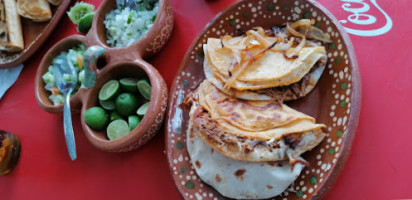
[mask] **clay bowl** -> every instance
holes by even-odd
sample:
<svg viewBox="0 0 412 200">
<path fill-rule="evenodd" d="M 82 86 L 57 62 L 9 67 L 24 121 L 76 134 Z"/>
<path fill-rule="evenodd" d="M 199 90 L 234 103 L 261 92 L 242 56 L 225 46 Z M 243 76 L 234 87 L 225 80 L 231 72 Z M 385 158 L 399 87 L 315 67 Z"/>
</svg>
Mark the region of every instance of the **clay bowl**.
<svg viewBox="0 0 412 200">
<path fill-rule="evenodd" d="M 313 150 L 303 154 L 303 158 L 310 162 L 310 166 L 305 168 L 288 191 L 272 199 L 321 199 L 332 186 L 343 168 L 350 151 L 352 142 L 354 138 L 360 112 L 361 87 L 358 66 L 353 47 L 347 33 L 332 14 L 319 4 L 311 0 L 242 0 L 237 2 L 210 21 L 193 42 L 186 54 L 171 88 L 169 106 L 166 123 L 166 144 L 169 166 L 176 185 L 185 199 L 194 199 L 200 195 L 204 199 L 226 199 L 211 187 L 200 180 L 191 163 L 186 146 L 186 132 L 189 118 L 187 110 L 182 110 L 179 106 L 187 94 L 195 89 L 201 81 L 205 79 L 203 68 L 204 55 L 202 46 L 209 37 L 219 38 L 226 34 L 237 35 L 240 29 L 246 31 L 257 26 L 261 26 L 266 29 L 303 18 L 309 18 L 315 20 L 315 26 L 330 34 L 333 42 L 325 45 L 327 50 L 328 60 L 327 66 L 321 78 L 313 91 L 305 97 L 298 100 L 285 103 L 299 111 L 315 117 L 317 122 L 327 125 L 327 137 Z"/>
<path fill-rule="evenodd" d="M 56 6 L 50 5 L 52 13 L 52 17 L 50 21 L 44 22 L 33 22 L 32 20 L 21 17 L 21 23 L 23 32 L 24 46 L 24 50 L 17 52 L 10 52 L 0 51 L 0 69 L 3 69 L 15 67 L 19 64 L 23 63 L 27 59 L 38 50 L 50 35 L 53 31 L 64 14 L 70 4 L 70 0 L 63 0 L 60 5 Z"/>
<path fill-rule="evenodd" d="M 167 87 L 161 75 L 149 64 L 144 61 L 137 61 L 119 62 L 112 64 L 103 70 L 94 87 L 85 94 L 82 102 L 84 103 L 81 112 L 81 120 L 82 126 L 87 137 L 92 144 L 102 150 L 107 151 L 112 151 L 116 152 L 123 151 L 128 151 L 137 148 L 152 138 L 160 127 L 163 119 L 166 108 L 167 96 Z M 104 132 L 98 132 L 94 131 L 87 126 L 84 119 L 84 113 L 87 109 L 98 105 L 98 93 L 103 84 L 113 79 L 129 78 L 128 77 L 140 79 L 149 78 L 152 88 L 152 94 L 150 104 L 148 110 L 149 110 L 135 129 L 124 137 L 111 141 L 107 139 Z"/>
<path fill-rule="evenodd" d="M 173 11 L 171 6 L 168 0 L 159 0 L 159 10 L 157 16 L 153 25 L 147 34 L 143 38 L 129 46 L 124 48 L 111 48 L 106 42 L 107 38 L 106 35 L 106 31 L 103 22 L 107 13 L 115 8 L 116 1 L 105 0 L 101 5 L 97 11 L 92 26 L 91 30 L 89 32 L 88 36 L 91 40 L 93 45 L 101 46 L 112 50 L 118 52 L 132 51 L 131 56 L 137 57 L 137 54 L 144 58 L 149 57 L 157 53 L 164 45 L 167 41 L 170 36 L 174 24 L 173 17 Z"/>
<path fill-rule="evenodd" d="M 70 49 L 80 44 L 86 44 L 86 40 L 84 36 L 79 35 L 75 35 L 64 39 L 60 41 L 49 50 L 42 59 L 40 65 L 36 74 L 35 93 L 38 102 L 41 107 L 48 112 L 55 113 L 61 113 L 63 110 L 63 105 L 55 106 L 53 104 L 48 98 L 50 92 L 44 89 L 45 85 L 44 81 L 43 81 L 42 77 L 48 70 L 48 68 L 51 64 L 54 58 L 58 56 L 61 52 L 66 51 L 66 52 Z M 85 90 L 83 89 L 79 89 L 70 100 L 71 109 L 73 113 L 79 113 L 81 106 L 81 98 L 84 94 Z"/>
<path fill-rule="evenodd" d="M 138 148 L 152 138 L 160 127 L 164 118 L 167 102 L 167 87 L 162 77 L 156 69 L 143 59 L 156 54 L 164 45 L 170 36 L 173 28 L 173 13 L 168 0 L 159 0 L 159 10 L 154 24 L 145 37 L 131 45 L 123 48 L 111 48 L 106 43 L 106 34 L 105 29 L 102 23 L 107 12 L 115 8 L 114 0 L 105 0 L 101 5 L 97 11 L 93 21 L 92 27 L 86 36 L 76 35 L 71 36 L 60 41 L 55 45 L 46 53 L 41 62 L 36 75 L 35 92 L 36 98 L 39 104 L 45 111 L 53 113 L 62 113 L 63 109 L 63 105 L 54 106 L 48 97 L 51 93 L 44 89 L 44 83 L 42 77 L 47 71 L 53 59 L 62 52 L 67 50 L 79 44 L 83 44 L 88 47 L 96 45 L 103 47 L 107 52 L 99 57 L 96 63 L 92 68 L 96 71 L 97 79 L 96 83 L 93 88 L 85 89 L 79 89 L 73 96 L 70 101 L 72 112 L 80 115 L 83 130 L 90 142 L 96 147 L 104 151 L 115 152 L 129 151 Z M 148 78 L 152 87 L 151 98 L 149 108 L 150 112 L 146 113 L 139 125 L 126 136 L 112 141 L 108 140 L 105 133 L 92 130 L 86 124 L 83 117 L 84 113 L 87 109 L 98 105 L 98 93 L 103 84 L 112 79 L 128 78 Z"/>
</svg>

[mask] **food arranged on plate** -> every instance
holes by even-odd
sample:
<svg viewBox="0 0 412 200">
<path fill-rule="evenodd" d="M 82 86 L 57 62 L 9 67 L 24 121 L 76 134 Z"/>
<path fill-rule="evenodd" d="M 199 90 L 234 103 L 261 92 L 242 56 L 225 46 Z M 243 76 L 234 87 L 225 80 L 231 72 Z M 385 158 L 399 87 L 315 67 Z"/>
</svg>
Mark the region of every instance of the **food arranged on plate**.
<svg viewBox="0 0 412 200">
<path fill-rule="evenodd" d="M 304 153 L 311 150 L 319 144 L 326 136 L 324 124 L 317 124 L 315 118 L 291 108 L 282 102 L 303 98 L 313 89 L 320 78 L 325 67 L 327 59 L 324 44 L 330 42 L 329 35 L 314 26 L 309 19 L 303 19 L 292 23 L 287 23 L 282 27 L 273 27 L 269 30 L 265 30 L 261 27 L 254 28 L 237 37 L 226 35 L 220 38 L 208 38 L 203 47 L 205 57 L 203 67 L 206 78 L 194 92 L 189 93 L 186 97 L 183 105 L 190 108 L 186 141 L 190 158 L 193 166 L 200 179 L 214 188 L 224 196 L 237 199 L 258 199 L 274 197 L 280 194 L 290 186 L 299 175 L 303 168 L 312 164 L 299 157 Z"/>
<path fill-rule="evenodd" d="M 68 62 L 72 63 L 76 70 L 78 75 L 79 76 L 75 77 L 77 81 L 77 85 L 72 94 L 73 96 L 79 88 L 84 87 L 83 84 L 85 75 L 85 71 L 83 61 L 84 54 L 86 50 L 86 46 L 84 44 L 80 44 L 72 48 L 67 51 L 62 52 L 55 58 L 53 60 L 51 64 L 48 68 L 48 70 L 42 77 L 45 84 L 45 89 L 51 92 L 49 99 L 55 106 L 62 105 L 64 101 L 64 96 L 58 88 L 56 84 L 54 73 L 55 64 L 58 64 Z M 73 78 L 68 75 L 63 75 L 63 79 L 69 80 Z"/>
<path fill-rule="evenodd" d="M 24 29 L 22 27 L 20 16 L 34 21 L 35 22 L 40 22 L 49 21 L 52 17 L 52 12 L 49 3 L 45 0 L 16 0 L 0 0 L 0 49 L 9 52 L 13 52 L 20 51 L 24 49 L 24 42 L 23 33 Z M 56 6 L 62 2 L 60 1 L 51 1 L 49 2 Z"/>
<path fill-rule="evenodd" d="M 303 97 L 313 89 L 318 81 L 325 67 L 327 58 L 325 48 L 320 42 L 330 42 L 329 36 L 319 29 L 313 26 L 309 19 L 303 19 L 293 23 L 289 23 L 284 27 L 273 27 L 272 30 L 264 30 L 260 27 L 247 31 L 245 35 L 234 37 L 227 35 L 221 38 L 208 38 L 207 43 L 203 46 L 205 54 L 204 65 L 204 72 L 207 78 L 217 87 L 224 92 L 238 98 L 252 100 L 274 100 L 285 101 L 297 99 Z"/>
<path fill-rule="evenodd" d="M 121 47 L 126 47 L 134 43 L 142 38 L 150 29 L 152 27 L 157 15 L 159 7 L 159 3 L 158 0 L 116 0 L 116 9 L 113 10 L 106 14 L 104 22 L 106 29 L 107 44 L 108 44 L 112 47 L 120 48 Z"/>
<path fill-rule="evenodd" d="M 236 199 L 259 199 L 272 197 L 283 192 L 290 184 L 292 184 L 299 175 L 304 167 L 304 165 L 297 163 L 292 170 L 288 161 L 271 162 L 260 162 L 240 161 L 229 158 L 217 152 L 196 135 L 192 132 L 187 132 L 187 149 L 192 160 L 195 160 L 195 169 L 197 174 L 203 181 L 211 186 L 224 196 Z"/>
<path fill-rule="evenodd" d="M 204 81 L 198 88 L 196 92 L 189 95 L 187 101 L 192 104 L 190 115 L 191 132 L 195 132 L 198 136 L 217 151 L 226 156 L 236 160 L 253 161 L 270 161 L 289 160 L 292 165 L 298 161 L 298 157 L 306 151 L 310 150 L 320 143 L 326 134 L 322 130 L 326 125 L 315 123 L 315 119 L 307 115 L 293 109 L 284 104 L 274 101 L 262 101 L 242 100 L 231 97 L 223 93 L 215 87 L 208 81 Z"/>
<path fill-rule="evenodd" d="M 301 154 L 312 149 L 322 141 L 325 135 L 322 129 L 325 125 L 315 123 L 315 119 L 291 108 L 284 104 L 274 101 L 261 101 L 243 100 L 231 97 L 222 92 L 206 80 L 198 88 L 195 92 L 187 96 L 186 102 L 191 104 L 190 117 L 187 133 L 187 142 L 188 150 L 194 168 L 201 179 L 219 191 L 222 195 L 232 198 L 240 199 L 257 198 L 267 198 L 275 196 L 281 193 L 297 178 L 304 166 L 310 164 L 300 158 Z M 223 165 L 228 162 L 229 166 Z M 234 187 L 225 187 L 229 185 Z M 213 167 L 208 169 L 205 167 Z"/>
<path fill-rule="evenodd" d="M 139 80 L 135 78 L 123 78 L 119 80 L 111 80 L 105 83 L 99 91 L 98 97 L 100 106 L 97 106 L 87 109 L 84 114 L 84 118 L 87 125 L 94 130 L 101 131 L 106 131 L 106 135 L 109 140 L 115 140 L 124 136 L 137 127 L 144 116 L 150 103 L 151 91 L 151 87 L 149 81 L 146 79 Z"/>
</svg>

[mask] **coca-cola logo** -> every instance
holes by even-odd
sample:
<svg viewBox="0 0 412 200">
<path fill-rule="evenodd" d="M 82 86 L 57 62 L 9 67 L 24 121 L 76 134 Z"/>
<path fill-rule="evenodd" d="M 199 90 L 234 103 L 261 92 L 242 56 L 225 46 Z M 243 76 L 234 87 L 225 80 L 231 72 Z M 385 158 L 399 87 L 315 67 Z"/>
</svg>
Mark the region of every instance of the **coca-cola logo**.
<svg viewBox="0 0 412 200">
<path fill-rule="evenodd" d="M 369 0 L 369 4 L 366 0 L 342 0 L 340 1 L 345 2 L 342 6 L 343 10 L 350 13 L 346 19 L 340 20 L 340 22 L 344 27 L 347 32 L 355 35 L 364 36 L 376 36 L 384 34 L 391 30 L 393 24 L 391 19 L 389 15 L 377 4 L 376 0 Z"/>
</svg>

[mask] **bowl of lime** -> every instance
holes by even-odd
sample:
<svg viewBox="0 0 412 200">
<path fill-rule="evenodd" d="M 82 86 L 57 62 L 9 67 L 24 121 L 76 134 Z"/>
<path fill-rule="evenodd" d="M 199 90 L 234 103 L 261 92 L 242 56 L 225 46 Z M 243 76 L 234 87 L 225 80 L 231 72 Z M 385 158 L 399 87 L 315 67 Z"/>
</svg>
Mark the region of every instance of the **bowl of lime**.
<svg viewBox="0 0 412 200">
<path fill-rule="evenodd" d="M 81 120 L 84 131 L 87 137 L 92 144 L 102 150 L 115 152 L 128 151 L 136 148 L 144 144 L 153 137 L 161 125 L 166 108 L 167 96 L 167 89 L 165 83 L 157 71 L 153 71 L 151 66 L 143 61 L 141 62 L 131 61 L 114 64 L 103 76 L 100 76 L 95 85 L 88 93 L 83 107 L 81 113 Z"/>
</svg>

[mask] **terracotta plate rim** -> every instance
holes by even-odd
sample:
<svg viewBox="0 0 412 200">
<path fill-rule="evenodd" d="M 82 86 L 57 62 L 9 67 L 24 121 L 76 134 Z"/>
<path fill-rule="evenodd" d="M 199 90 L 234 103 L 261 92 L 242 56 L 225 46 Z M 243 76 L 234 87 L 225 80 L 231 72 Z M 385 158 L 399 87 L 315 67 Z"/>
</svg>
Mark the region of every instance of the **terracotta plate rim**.
<svg viewBox="0 0 412 200">
<path fill-rule="evenodd" d="M 352 85 L 351 110 L 347 129 L 345 139 L 343 142 L 341 151 L 342 153 L 338 156 L 337 161 L 327 177 L 325 177 L 325 181 L 320 185 L 320 189 L 313 195 L 311 199 L 322 199 L 332 187 L 335 182 L 342 171 L 345 165 L 350 153 L 353 141 L 355 137 L 356 131 L 358 124 L 361 106 L 361 82 L 358 64 L 354 48 L 348 34 L 330 11 L 316 1 L 311 0 L 307 0 L 308 3 L 322 11 L 337 28 L 343 39 L 343 44 L 347 47 L 350 60 L 350 64 L 352 72 Z M 222 15 L 243 2 L 248 0 L 241 0 L 234 3 L 214 16 L 198 34 L 193 40 L 180 64 L 175 77 L 173 80 L 171 88 L 169 92 L 169 98 L 165 129 L 165 145 L 166 149 L 170 175 L 173 176 L 173 170 L 171 165 L 169 164 L 173 162 L 171 147 L 169 142 L 170 134 L 174 131 L 169 131 L 167 127 L 169 127 L 173 104 L 174 104 L 173 99 L 174 94 L 178 85 L 177 80 L 178 76 L 185 66 L 186 62 L 190 57 L 190 52 L 192 52 L 196 44 L 202 37 L 205 33 L 220 17 Z M 190 199 L 183 195 L 185 191 L 182 186 L 177 183 L 174 177 L 173 178 L 174 183 L 184 199 Z"/>
</svg>

